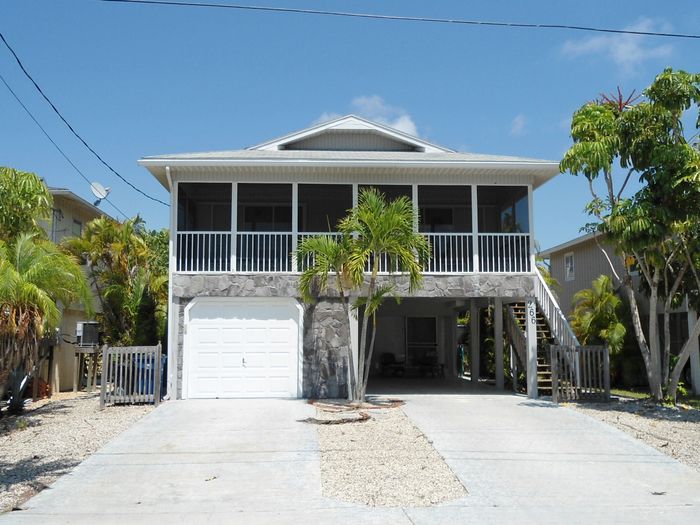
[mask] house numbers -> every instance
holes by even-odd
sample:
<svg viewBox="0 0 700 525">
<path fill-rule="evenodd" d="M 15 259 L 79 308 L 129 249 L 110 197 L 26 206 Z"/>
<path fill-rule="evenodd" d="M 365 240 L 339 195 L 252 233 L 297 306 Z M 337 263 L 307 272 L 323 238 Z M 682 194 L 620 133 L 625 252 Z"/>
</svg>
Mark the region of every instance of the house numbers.
<svg viewBox="0 0 700 525">
<path fill-rule="evenodd" d="M 535 303 L 536 302 L 532 300 L 527 300 L 527 315 L 528 323 L 532 325 L 536 325 L 537 319 L 537 313 Z"/>
</svg>

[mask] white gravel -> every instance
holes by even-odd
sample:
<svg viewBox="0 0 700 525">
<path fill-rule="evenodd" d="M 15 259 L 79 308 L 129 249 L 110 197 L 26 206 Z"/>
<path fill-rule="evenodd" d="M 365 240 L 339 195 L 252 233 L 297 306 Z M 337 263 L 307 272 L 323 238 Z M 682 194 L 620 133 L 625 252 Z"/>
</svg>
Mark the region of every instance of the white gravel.
<svg viewBox="0 0 700 525">
<path fill-rule="evenodd" d="M 401 408 L 385 408 L 365 411 L 372 417 L 367 421 L 332 425 L 318 425 L 321 462 L 322 494 L 326 497 L 372 506 L 403 507 L 432 506 L 439 503 L 464 497 L 468 492 L 422 432 L 413 425 Z M 333 419 L 343 417 L 352 417 L 353 411 L 329 413 L 318 407 L 317 419 Z"/>
<path fill-rule="evenodd" d="M 645 401 L 635 400 L 621 400 L 603 404 L 571 404 L 567 406 L 604 422 L 612 425 L 700 472 L 700 410 L 662 406 Z"/>
<path fill-rule="evenodd" d="M 16 507 L 66 473 L 96 451 L 112 438 L 126 429 L 154 408 L 146 405 L 108 407 L 103 411 L 99 411 L 99 396 L 95 394 L 71 394 L 58 394 L 50 401 L 30 404 L 23 415 L 0 418 L 0 514 Z"/>
</svg>

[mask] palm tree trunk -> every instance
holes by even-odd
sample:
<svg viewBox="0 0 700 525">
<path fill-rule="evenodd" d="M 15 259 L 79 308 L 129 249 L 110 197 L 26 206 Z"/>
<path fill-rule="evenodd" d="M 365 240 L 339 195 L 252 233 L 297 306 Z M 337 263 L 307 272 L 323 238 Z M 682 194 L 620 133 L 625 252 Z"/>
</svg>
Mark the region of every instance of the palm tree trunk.
<svg viewBox="0 0 700 525">
<path fill-rule="evenodd" d="M 371 369 L 372 358 L 375 344 L 377 323 L 376 322 L 376 312 L 372 316 L 372 322 L 373 330 L 370 341 L 369 345 L 369 349 L 363 379 L 363 390 L 362 394 L 364 399 L 366 394 L 366 390 L 368 383 L 369 374 Z"/>
<path fill-rule="evenodd" d="M 361 381 L 358 381 L 358 401 L 364 401 L 366 388 L 365 369 L 371 364 L 366 361 L 367 341 L 368 317 L 367 313 L 369 301 L 373 296 L 376 286 L 376 282 L 378 270 L 378 258 L 375 254 L 373 268 L 367 293 L 367 301 L 363 315 L 363 319 L 359 350 L 359 370 Z"/>
</svg>

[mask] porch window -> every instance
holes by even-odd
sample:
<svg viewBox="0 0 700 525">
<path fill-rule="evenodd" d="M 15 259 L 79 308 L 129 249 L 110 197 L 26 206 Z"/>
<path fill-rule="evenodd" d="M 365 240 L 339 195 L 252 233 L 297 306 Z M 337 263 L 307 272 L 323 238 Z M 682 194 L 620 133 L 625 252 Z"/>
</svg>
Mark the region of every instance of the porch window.
<svg viewBox="0 0 700 525">
<path fill-rule="evenodd" d="M 530 250 L 528 192 L 528 186 L 498 186 L 478 186 L 477 191 L 478 213 L 478 246 L 480 270 L 486 272 L 530 272 Z"/>
<path fill-rule="evenodd" d="M 238 183 L 237 208 L 236 268 L 239 272 L 292 272 L 291 256 L 293 249 L 292 220 L 292 184 L 256 184 Z"/>
<path fill-rule="evenodd" d="M 232 183 L 178 183 L 177 233 L 176 260 L 178 271 L 199 272 L 230 271 L 231 253 L 231 233 Z"/>
<path fill-rule="evenodd" d="M 406 196 L 410 201 L 412 198 L 412 187 L 407 185 L 359 185 L 358 191 L 360 192 L 364 189 L 371 187 L 375 188 L 384 195 L 387 202 L 392 201 L 402 196 Z"/>
<path fill-rule="evenodd" d="M 426 233 L 431 246 L 431 256 L 427 270 L 433 272 L 441 273 L 446 272 L 463 272 L 472 271 L 474 239 L 470 233 L 472 229 L 472 217 L 471 186 L 418 186 L 419 231 Z"/>
<path fill-rule="evenodd" d="M 178 231 L 230 231 L 231 227 L 232 184 L 228 183 L 178 183 L 178 210 L 177 215 Z"/>
<path fill-rule="evenodd" d="M 348 211 L 352 208 L 352 185 L 310 184 L 299 184 L 298 191 L 299 212 L 298 217 L 298 231 L 318 233 L 327 232 L 336 232 L 338 222 L 347 215 Z"/>
</svg>

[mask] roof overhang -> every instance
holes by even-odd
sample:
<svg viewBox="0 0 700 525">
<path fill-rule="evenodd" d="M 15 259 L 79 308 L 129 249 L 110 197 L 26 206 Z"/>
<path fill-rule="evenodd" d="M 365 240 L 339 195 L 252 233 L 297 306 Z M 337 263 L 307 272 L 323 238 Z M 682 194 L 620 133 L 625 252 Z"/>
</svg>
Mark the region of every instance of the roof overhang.
<svg viewBox="0 0 700 525">
<path fill-rule="evenodd" d="M 550 161 L 534 161 L 530 162 L 512 161 L 489 161 L 439 160 L 421 160 L 417 159 L 402 161 L 391 160 L 325 159 L 309 159 L 297 158 L 291 159 L 251 158 L 239 159 L 231 158 L 219 159 L 215 158 L 197 159 L 188 159 L 148 157 L 139 160 L 138 164 L 147 168 L 163 187 L 169 190 L 166 172 L 166 168 L 178 171 L 186 171 L 190 174 L 206 175 L 207 171 L 230 171 L 233 175 L 243 169 L 250 170 L 280 170 L 292 168 L 317 168 L 368 171 L 397 171 L 414 170 L 424 172 L 433 170 L 442 172 L 446 171 L 462 173 L 466 176 L 483 171 L 521 173 L 537 188 L 560 173 L 558 163 Z"/>
<path fill-rule="evenodd" d="M 545 258 L 549 258 L 552 254 L 570 250 L 583 243 L 587 242 L 603 235 L 602 233 L 596 232 L 588 233 L 550 248 L 542 251 L 538 255 Z"/>
<path fill-rule="evenodd" d="M 70 201 L 74 205 L 95 218 L 102 216 L 105 216 L 116 221 L 113 217 L 103 210 L 67 189 L 61 188 L 49 188 L 49 192 L 54 198 L 57 197 L 63 198 Z"/>
</svg>

